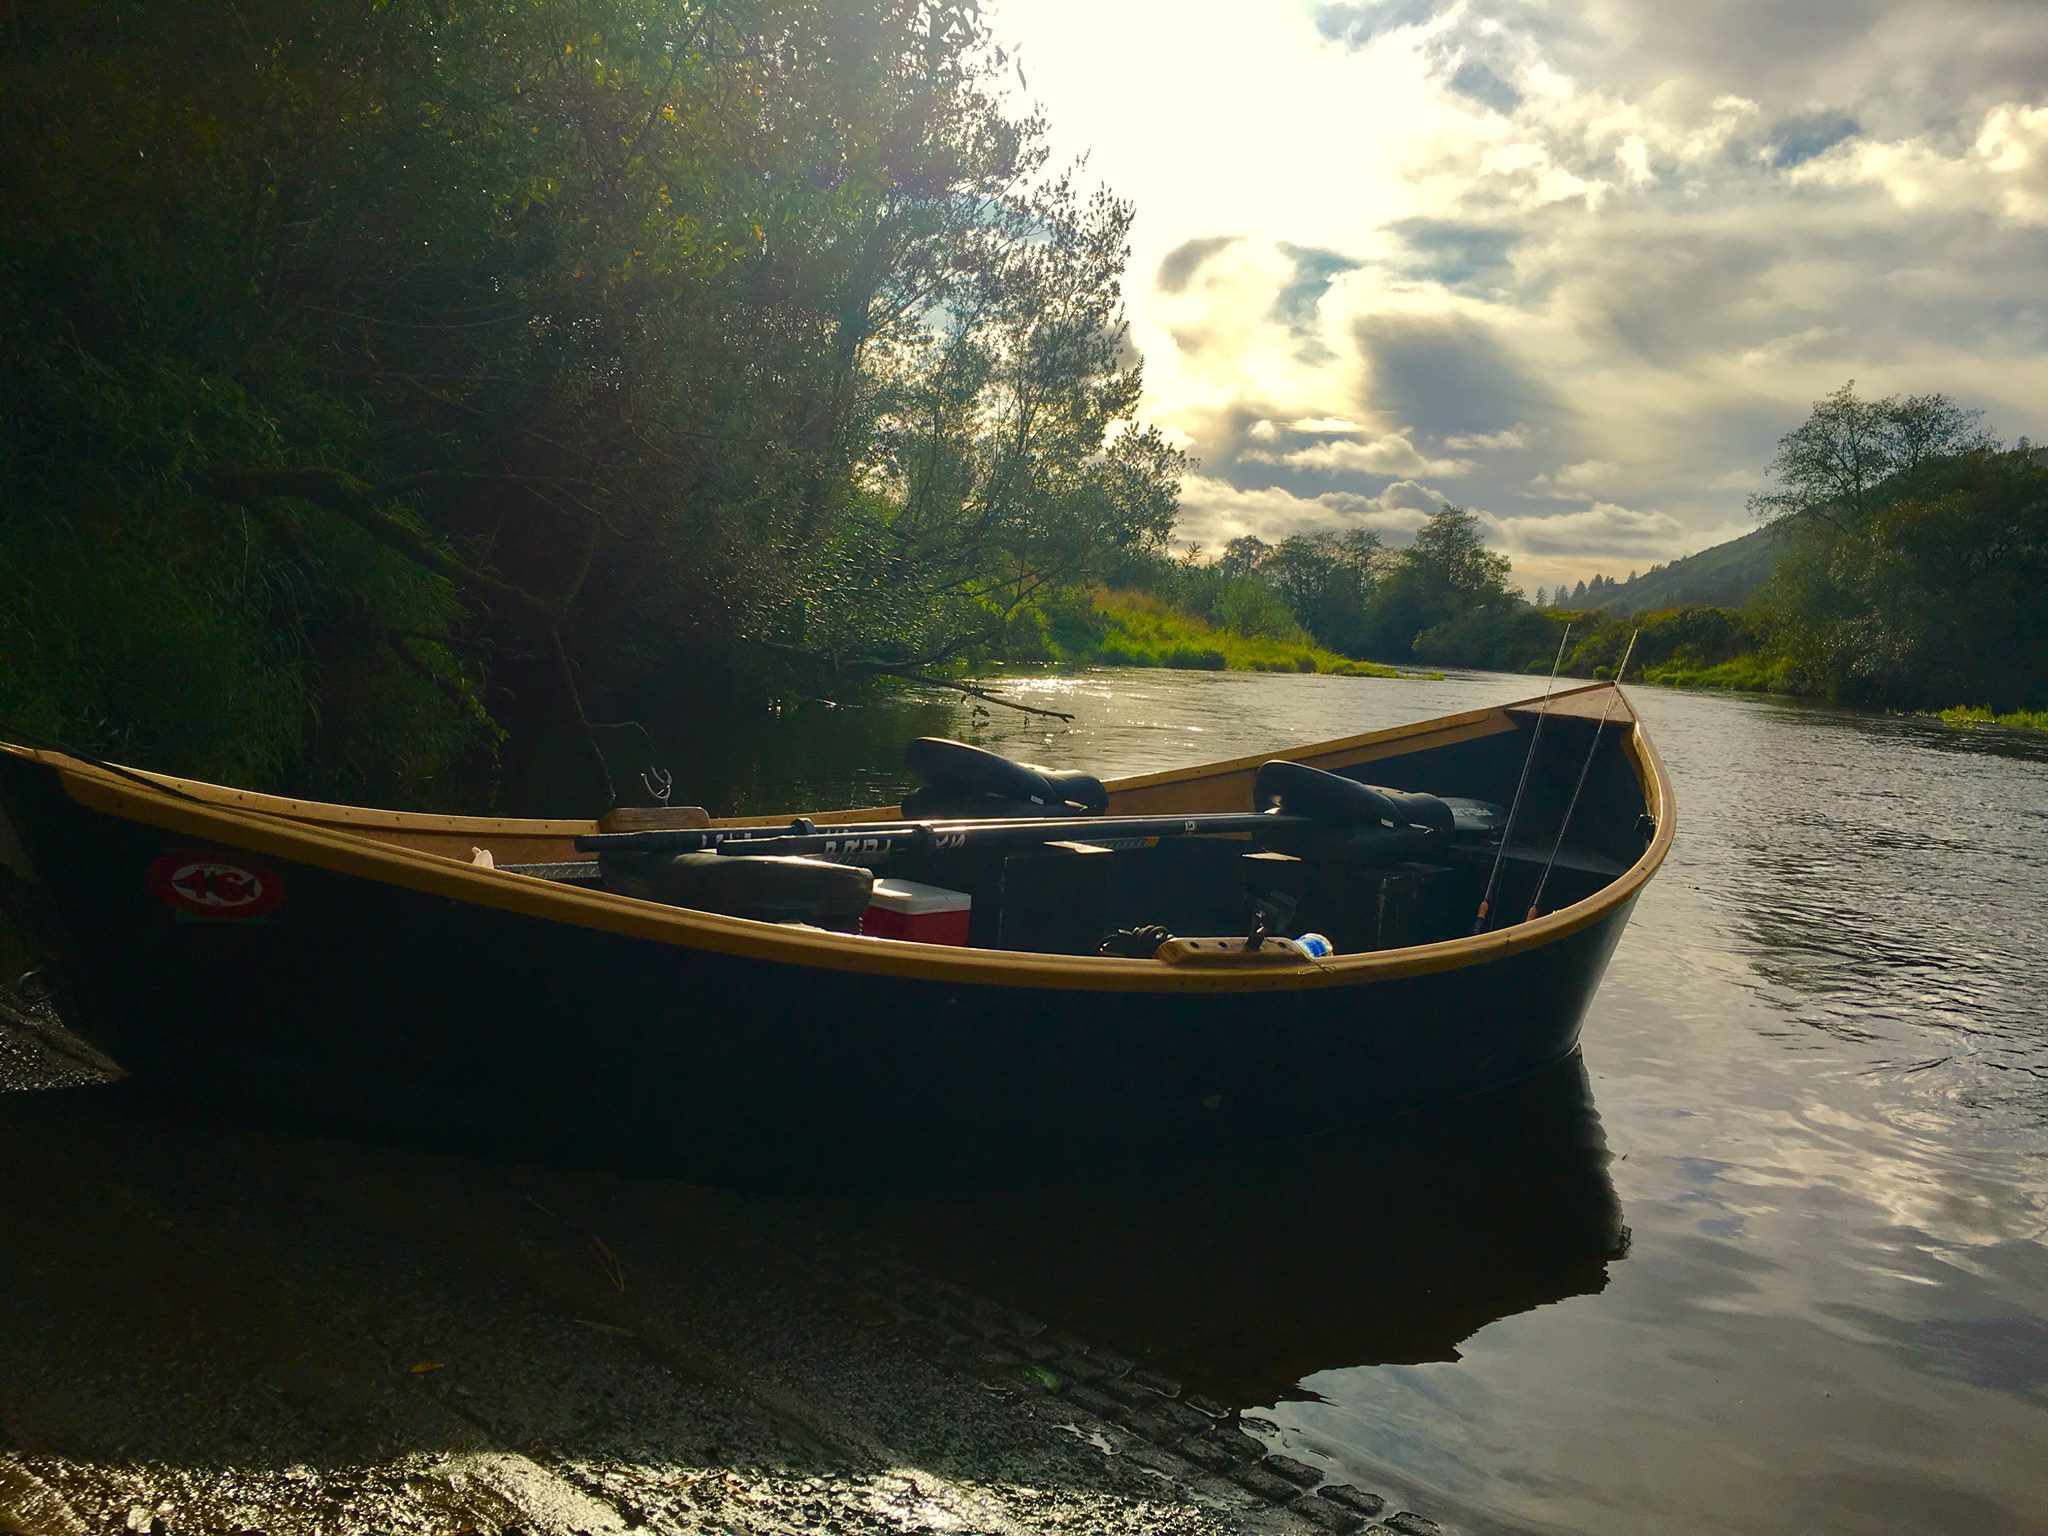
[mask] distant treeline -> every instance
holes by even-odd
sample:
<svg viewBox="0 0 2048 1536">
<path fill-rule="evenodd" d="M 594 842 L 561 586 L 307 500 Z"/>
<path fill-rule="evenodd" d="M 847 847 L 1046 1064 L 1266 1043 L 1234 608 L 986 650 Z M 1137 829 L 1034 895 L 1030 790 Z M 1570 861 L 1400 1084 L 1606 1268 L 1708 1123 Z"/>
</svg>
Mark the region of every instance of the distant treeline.
<svg viewBox="0 0 2048 1536">
<path fill-rule="evenodd" d="M 1940 394 L 1864 400 L 1845 384 L 1781 441 L 1765 487 L 1750 503 L 1764 525 L 1757 534 L 1621 584 L 1603 576 L 1534 604 L 1507 583 L 1507 559 L 1484 549 L 1476 517 L 1452 505 L 1439 511 L 1406 550 L 1385 550 L 1374 533 L 1297 535 L 1275 546 L 1242 536 L 1211 564 L 1172 563 L 1155 554 L 1120 562 L 1124 578 L 1227 625 L 1280 632 L 1293 625 L 1334 651 L 1384 662 L 1548 672 L 1555 662 L 1570 677 L 1610 677 L 1637 636 L 1628 675 L 1654 682 L 1792 692 L 1874 707 L 1932 710 L 1962 702 L 2007 714 L 2048 703 L 2048 454 L 2025 441 L 2009 449 L 1983 431 L 1976 416 Z M 1731 580 L 1738 565 L 1755 596 L 1740 606 L 1685 603 L 1629 614 L 1615 593 L 1689 566 L 1685 580 Z M 1770 561 L 1758 587 L 1757 561 Z"/>
<path fill-rule="evenodd" d="M 1621 614 L 1695 605 L 1742 607 L 1752 602 L 1774 571 L 1785 546 L 1781 530 L 1768 524 L 1735 539 L 1618 579 L 1602 573 L 1572 587 L 1561 583 L 1554 589 L 1537 588 L 1535 605 L 1580 610 L 1596 608 Z"/>
<path fill-rule="evenodd" d="M 10 370 L 0 444 L 0 728 L 204 777 L 360 799 L 478 803 L 545 744 L 575 741 L 590 801 L 655 751 L 630 720 L 690 720 L 696 703 L 848 687 L 988 649 L 1024 609 L 1169 536 L 1182 457 L 1134 419 L 1141 382 L 1119 307 L 1131 208 L 1049 166 L 1044 122 L 1003 107 L 1009 67 L 969 0 L 548 0 L 336 5 L 323 0 L 91 0 L 11 13 L 0 63 L 0 346 Z"/>
<path fill-rule="evenodd" d="M 1333 652 L 1395 665 L 1446 658 L 1470 626 L 1491 616 L 1530 611 L 1509 582 L 1509 559 L 1486 548 L 1479 518 L 1467 509 L 1447 504 L 1427 520 L 1407 547 L 1388 550 L 1373 529 L 1296 535 L 1272 546 L 1252 534 L 1233 539 L 1213 562 L 1193 552 L 1176 558 L 1157 550 L 1132 551 L 1110 566 L 1110 585 L 1148 591 L 1216 625 L 1239 633 L 1283 639 L 1299 635 Z"/>
</svg>

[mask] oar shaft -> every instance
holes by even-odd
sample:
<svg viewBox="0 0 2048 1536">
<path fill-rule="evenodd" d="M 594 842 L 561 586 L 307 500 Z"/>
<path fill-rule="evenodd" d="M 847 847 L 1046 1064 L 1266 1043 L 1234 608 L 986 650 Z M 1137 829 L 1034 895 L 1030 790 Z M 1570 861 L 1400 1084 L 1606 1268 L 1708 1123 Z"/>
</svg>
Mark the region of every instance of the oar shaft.
<svg viewBox="0 0 2048 1536">
<path fill-rule="evenodd" d="M 688 852 L 713 850 L 729 843 L 759 842 L 821 832 L 842 835 L 857 833 L 874 834 L 906 833 L 926 823 L 901 821 L 849 824 L 819 828 L 807 822 L 766 826 L 650 830 L 634 832 L 585 834 L 577 837 L 573 844 L 579 851 L 601 853 Z"/>
<path fill-rule="evenodd" d="M 634 853 L 715 851 L 734 856 L 800 855 L 821 856 L 1027 845 L 1060 840 L 1100 841 L 1160 837 L 1308 831 L 1322 824 L 1310 817 L 1250 812 L 1197 814 L 1177 817 L 1109 816 L 1068 819 L 849 824 L 800 834 L 771 828 L 673 830 L 588 835 L 575 839 L 579 852 Z"/>
</svg>

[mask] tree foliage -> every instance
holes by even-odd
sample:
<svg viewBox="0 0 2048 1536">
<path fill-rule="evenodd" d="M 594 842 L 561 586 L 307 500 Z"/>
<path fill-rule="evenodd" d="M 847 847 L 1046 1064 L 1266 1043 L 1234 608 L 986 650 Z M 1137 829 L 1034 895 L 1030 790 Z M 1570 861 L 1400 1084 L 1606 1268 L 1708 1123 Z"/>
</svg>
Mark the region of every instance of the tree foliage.
<svg viewBox="0 0 2048 1536">
<path fill-rule="evenodd" d="M 0 519 L 0 709 L 34 729 L 119 755 L 248 781 L 414 800 L 489 758 L 503 727 L 520 743 L 725 684 L 742 692 L 802 674 L 918 668 L 1002 627 L 1030 593 L 1165 537 L 1172 520 L 1180 456 L 1134 419 L 1140 383 L 1119 310 L 1129 207 L 1050 172 L 1042 122 L 1005 111 L 994 51 L 969 0 L 551 0 L 331 6 L 312 0 L 146 0 L 23 13 L 1 62 L 0 335 L 16 374 L 0 438 L 10 495 Z"/>
<path fill-rule="evenodd" d="M 1388 565 L 1381 539 L 1375 529 L 1350 529 L 1341 534 L 1329 531 L 1290 536 L 1271 552 L 1263 567 L 1264 578 L 1317 641 L 1338 651 L 1361 652 L 1368 642 L 1369 613 Z"/>
<path fill-rule="evenodd" d="M 1815 518 L 1844 529 L 1865 518 L 1881 489 L 1897 476 L 1911 476 L 1928 464 L 1997 445 L 1979 426 L 1980 415 L 1939 394 L 1898 396 L 1866 401 L 1855 394 L 1853 379 L 1816 403 L 1806 421 L 1782 438 L 1767 470 L 1770 484 L 1750 497 L 1751 511 L 1766 519 Z"/>
<path fill-rule="evenodd" d="M 1481 519 L 1470 510 L 1446 504 L 1426 521 L 1407 548 L 1387 549 L 1376 529 L 1364 528 L 1291 535 L 1275 546 L 1250 533 L 1231 539 L 1218 559 L 1203 563 L 1194 552 L 1177 562 L 1153 552 L 1126 559 L 1110 570 L 1111 584 L 1150 590 L 1214 623 L 1246 635 L 1285 639 L 1300 635 L 1347 656 L 1387 662 L 1442 658 L 1439 635 L 1477 615 L 1501 614 L 1524 608 L 1518 591 L 1510 586 L 1508 558 L 1485 548 Z"/>
<path fill-rule="evenodd" d="M 2037 706 L 2048 685 L 2048 469 L 2038 454 L 2023 446 L 2015 451 L 1976 447 L 1948 458 L 1931 459 L 1897 475 L 1868 498 L 1860 518 L 1802 527 L 1761 598 L 1774 644 L 1802 688 L 1844 701 L 1893 707 L 1939 708 L 1962 700 L 2006 710 Z"/>
</svg>

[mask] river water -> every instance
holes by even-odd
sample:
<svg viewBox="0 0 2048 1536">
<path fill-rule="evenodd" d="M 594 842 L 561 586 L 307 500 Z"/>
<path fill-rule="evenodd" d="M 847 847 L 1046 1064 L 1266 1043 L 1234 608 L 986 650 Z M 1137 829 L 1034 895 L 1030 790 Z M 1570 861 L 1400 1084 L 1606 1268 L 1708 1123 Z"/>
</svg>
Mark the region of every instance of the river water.
<svg viewBox="0 0 2048 1536">
<path fill-rule="evenodd" d="M 2048 741 L 1752 698 L 1631 689 L 1678 788 L 1677 847 L 1643 898 L 1585 1026 L 1583 1066 L 1506 1100 L 1382 1128 L 1358 1141 L 1270 1150 L 1188 1180 L 1138 1173 L 971 1200 L 880 1203 L 865 1219 L 920 1241 L 928 1257 L 1084 1334 L 1111 1340 L 1256 1416 L 1265 1435 L 1294 1457 L 1474 1531 L 2048 1531 Z M 894 754 L 911 733 L 964 734 L 1013 755 L 1113 776 L 1276 748 L 1536 693 L 1528 679 L 1483 675 L 1404 681 L 1143 671 L 1010 681 L 1014 696 L 1075 714 L 1070 724 L 932 701 L 778 715 L 727 754 L 701 793 L 722 810 L 889 800 L 902 782 Z"/>
<path fill-rule="evenodd" d="M 1089 1467 L 1019 1460 L 1013 1442 L 1031 1410 L 1010 1403 L 969 1457 L 955 1429 L 997 1398 L 896 1357 L 847 1290 L 848 1255 L 887 1253 L 1235 1408 L 1276 1451 L 1466 1533 L 2043 1533 L 2048 1517 L 2048 740 L 1742 698 L 1631 689 L 1677 786 L 1677 845 L 1641 899 L 1585 1025 L 1582 1062 L 1463 1106 L 1188 1164 L 1093 1166 L 1021 1187 L 879 1191 L 835 1200 L 716 1195 L 666 1181 L 574 1176 L 157 1117 L 112 1095 L 0 1094 L 0 1123 L 15 1163 L 0 1209 L 0 1524 L 21 1514 L 23 1468 L 89 1511 L 171 1508 L 174 1532 L 283 1520 L 278 1529 L 614 1528 L 549 1501 L 584 1499 L 596 1463 L 641 1505 L 674 1505 L 676 1479 L 723 1478 L 748 1529 L 783 1528 L 749 1501 L 771 1483 L 802 1505 L 821 1497 L 775 1429 L 733 1430 L 761 1380 L 841 1405 L 815 1422 L 879 1425 L 925 1481 L 948 1467 L 964 1486 L 1147 1488 L 1147 1475 L 1101 1439 L 1042 1434 Z M 1437 681 L 1111 670 L 1005 684 L 1070 724 L 911 694 L 844 709 L 813 704 L 675 738 L 678 796 L 732 812 L 892 802 L 910 735 L 966 735 L 1015 756 L 1114 776 L 1263 751 L 1530 695 L 1529 678 L 1459 674 Z M 452 1519 L 482 1467 L 503 1481 L 519 1447 L 524 1478 L 492 1519 Z M 678 1418 L 704 1359 L 706 1338 L 723 1340 L 733 1392 Z M 821 1248 L 749 1268 L 743 1256 L 795 1230 Z M 1135 1529 L 1141 1504 L 1117 1505 L 1057 1527 Z M 875 1469 L 812 1455 L 850 1499 Z M 649 1367 L 668 1307 L 681 1377 Z"/>
</svg>

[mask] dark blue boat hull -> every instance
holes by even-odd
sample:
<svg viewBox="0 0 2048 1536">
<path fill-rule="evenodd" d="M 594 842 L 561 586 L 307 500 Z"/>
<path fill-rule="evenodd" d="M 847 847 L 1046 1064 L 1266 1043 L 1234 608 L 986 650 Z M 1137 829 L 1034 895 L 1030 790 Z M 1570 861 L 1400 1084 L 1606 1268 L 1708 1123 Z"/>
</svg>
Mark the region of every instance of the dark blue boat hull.
<svg viewBox="0 0 2048 1536">
<path fill-rule="evenodd" d="M 202 922 L 161 899 L 145 875 L 186 838 L 73 802 L 50 767 L 0 755 L 0 796 L 41 888 L 76 1023 L 147 1088 L 289 1118 L 540 1157 L 666 1168 L 723 1181 L 826 1181 L 908 1168 L 1029 1169 L 1054 1158 L 1316 1132 L 1483 1091 L 1528 1075 L 1572 1053 L 1587 1006 L 1629 915 L 1633 894 L 1566 936 L 1449 968 L 1333 986 L 1252 991 L 1141 991 L 951 982 L 747 958 L 511 912 L 302 863 L 268 860 L 290 897 L 255 921 Z"/>
</svg>

